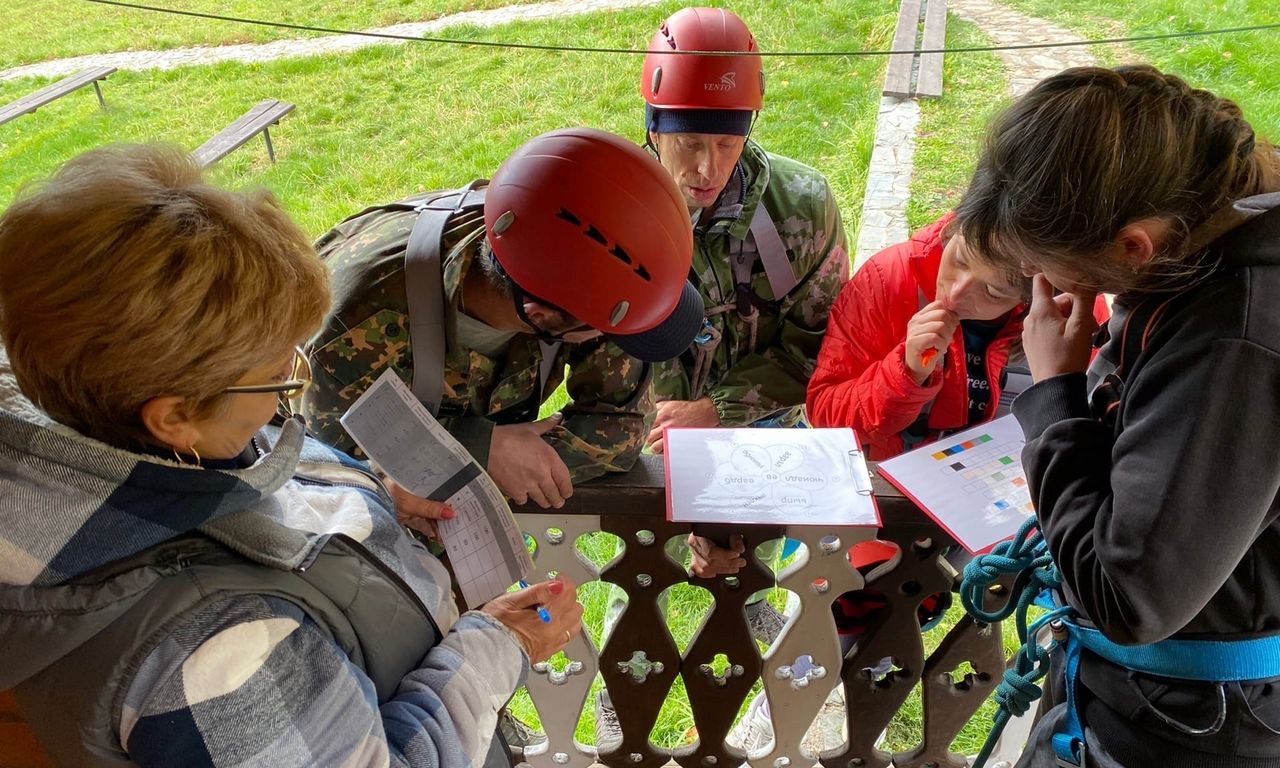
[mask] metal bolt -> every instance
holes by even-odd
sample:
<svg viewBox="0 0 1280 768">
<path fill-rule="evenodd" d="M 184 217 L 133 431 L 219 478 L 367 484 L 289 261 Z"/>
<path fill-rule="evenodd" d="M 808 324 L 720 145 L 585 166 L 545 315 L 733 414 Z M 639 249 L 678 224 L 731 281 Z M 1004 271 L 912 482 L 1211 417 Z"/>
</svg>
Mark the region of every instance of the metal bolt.
<svg viewBox="0 0 1280 768">
<path fill-rule="evenodd" d="M 703 765 L 709 766 L 713 766 L 717 765 L 718 761 L 717 757 L 713 755 L 709 755 L 704 757 L 701 761 Z"/>
<path fill-rule="evenodd" d="M 553 762 L 560 765 L 565 765 L 569 763 L 570 758 L 568 754 L 564 752 L 556 752 L 552 757 Z"/>
<path fill-rule="evenodd" d="M 656 538 L 655 534 L 649 530 L 641 530 L 636 532 L 636 538 L 639 544 L 643 546 L 650 546 L 655 543 Z"/>
<path fill-rule="evenodd" d="M 774 768 L 788 768 L 791 762 L 788 757 L 783 756 L 776 759 L 773 763 Z"/>
<path fill-rule="evenodd" d="M 792 668 L 788 665 L 784 665 L 777 668 L 775 674 L 778 679 L 790 679 L 792 676 Z"/>
<path fill-rule="evenodd" d="M 637 764 L 643 761 L 643 754 L 632 752 L 629 756 L 630 761 Z"/>
<path fill-rule="evenodd" d="M 558 528 L 551 528 L 546 531 L 546 539 L 551 544 L 559 544 L 563 542 L 564 538 L 564 531 Z"/>
<path fill-rule="evenodd" d="M 640 587 L 645 588 L 651 586 L 653 580 L 650 575 L 641 573 L 636 576 L 636 582 Z"/>
</svg>

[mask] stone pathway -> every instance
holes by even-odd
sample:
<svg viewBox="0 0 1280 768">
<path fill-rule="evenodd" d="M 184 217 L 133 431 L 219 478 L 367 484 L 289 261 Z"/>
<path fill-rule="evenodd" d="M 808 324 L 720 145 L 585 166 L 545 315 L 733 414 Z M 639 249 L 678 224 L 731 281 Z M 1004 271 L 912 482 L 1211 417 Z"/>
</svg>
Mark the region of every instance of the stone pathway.
<svg viewBox="0 0 1280 768">
<path fill-rule="evenodd" d="M 882 97 L 868 175 L 858 239 L 855 249 L 855 269 L 879 250 L 907 239 L 909 232 L 906 218 L 919 109 L 916 100 Z M 959 18 L 978 25 L 996 46 L 1082 40 L 1078 35 L 1045 20 L 1028 16 L 991 0 L 948 0 L 948 10 Z M 1008 77 L 1010 95 L 1016 98 L 1041 79 L 1069 67 L 1091 65 L 1097 63 L 1087 46 L 1076 47 L 998 51 Z"/>
<path fill-rule="evenodd" d="M 976 24 L 997 45 L 1016 45 L 1037 43 L 1079 41 L 1083 38 L 1056 24 L 1018 12 L 990 0 L 950 0 L 948 8 L 961 19 Z M 1095 65 L 1097 61 L 1087 46 L 996 51 L 1007 69 L 1010 94 L 1015 97 L 1022 95 L 1041 79 L 1070 67 Z"/>
<path fill-rule="evenodd" d="M 915 144 L 915 135 L 920 113 L 916 99 L 882 96 L 863 200 L 858 239 L 854 251 L 854 270 L 877 252 L 907 239 L 909 233 L 906 214 L 909 199 Z"/>
<path fill-rule="evenodd" d="M 292 57 L 302 57 L 348 52 L 371 46 L 403 44 L 407 41 L 374 38 L 355 35 L 334 35 L 314 38 L 281 40 L 266 43 L 192 47 L 158 51 L 131 51 L 89 55 L 43 62 L 16 67 L 0 72 L 0 81 L 28 77 L 61 77 L 91 66 L 110 66 L 122 70 L 162 70 L 191 65 L 202 65 L 227 61 L 254 63 Z M 410 36 L 425 36 L 459 24 L 490 27 L 513 22 L 528 22 L 638 6 L 656 4 L 657 0 L 551 0 L 545 2 L 458 13 L 419 23 L 408 23 L 366 30 L 370 32 Z"/>
</svg>

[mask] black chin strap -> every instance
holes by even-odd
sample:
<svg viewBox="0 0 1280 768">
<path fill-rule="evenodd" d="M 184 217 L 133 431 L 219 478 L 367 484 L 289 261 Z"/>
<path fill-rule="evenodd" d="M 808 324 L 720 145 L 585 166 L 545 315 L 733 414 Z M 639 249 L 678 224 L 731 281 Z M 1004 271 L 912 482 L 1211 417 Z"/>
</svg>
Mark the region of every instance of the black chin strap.
<svg viewBox="0 0 1280 768">
<path fill-rule="evenodd" d="M 522 322 L 529 327 L 538 340 L 545 343 L 555 343 L 561 340 L 560 336 L 549 333 L 534 323 L 528 315 L 525 309 L 525 294 L 515 283 L 508 278 L 515 311 Z"/>
</svg>

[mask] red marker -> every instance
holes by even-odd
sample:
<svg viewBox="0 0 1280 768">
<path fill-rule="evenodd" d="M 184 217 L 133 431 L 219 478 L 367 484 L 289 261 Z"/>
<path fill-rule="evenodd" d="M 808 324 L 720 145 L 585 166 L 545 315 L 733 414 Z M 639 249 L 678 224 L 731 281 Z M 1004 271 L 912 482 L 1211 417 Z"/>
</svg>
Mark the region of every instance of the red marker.
<svg viewBox="0 0 1280 768">
<path fill-rule="evenodd" d="M 930 365 L 936 357 L 938 352 L 937 348 L 928 348 L 921 353 L 921 365 L 926 367 Z"/>
</svg>

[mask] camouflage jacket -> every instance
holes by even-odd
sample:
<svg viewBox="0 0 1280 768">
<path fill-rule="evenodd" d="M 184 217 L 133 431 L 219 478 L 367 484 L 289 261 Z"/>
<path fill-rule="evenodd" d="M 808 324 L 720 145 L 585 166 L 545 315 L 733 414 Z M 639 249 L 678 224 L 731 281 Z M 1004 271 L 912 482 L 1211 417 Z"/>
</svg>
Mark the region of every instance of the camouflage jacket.
<svg viewBox="0 0 1280 768">
<path fill-rule="evenodd" d="M 538 392 L 542 350 L 535 336 L 517 333 L 502 352 L 492 357 L 459 346 L 457 322 L 460 290 L 465 275 L 480 251 L 484 236 L 483 216 L 477 211 L 455 214 L 444 230 L 442 249 L 446 358 L 439 421 L 486 467 L 493 426 L 536 421 L 540 405 L 564 382 L 570 399 L 560 425 L 543 435 L 565 462 L 575 483 L 613 471 L 627 471 L 638 456 L 653 408 L 647 394 L 648 367 L 601 338 L 582 344 L 562 344 L 544 390 Z M 417 214 L 375 208 L 342 222 L 318 240 L 316 247 L 330 269 L 334 303 L 324 327 L 311 343 L 314 381 L 303 403 L 308 424 L 322 440 L 347 451 L 355 449 L 339 422 L 339 418 L 388 366 L 408 382 L 412 380 L 413 360 L 404 277 L 404 253 Z M 435 194 L 428 193 L 407 200 L 412 203 Z"/>
<path fill-rule="evenodd" d="M 818 171 L 792 160 L 766 152 L 749 140 L 737 167 L 715 208 L 704 210 L 695 228 L 692 275 L 709 309 L 735 302 L 735 282 L 730 260 L 735 251 L 754 248 L 754 239 L 748 237 L 751 221 L 761 204 L 768 209 L 783 241 L 797 281 L 796 287 L 780 300 L 773 296 L 762 260 L 754 259 L 751 284 L 759 314 L 753 347 L 748 322 L 734 309 L 708 317 L 721 339 L 709 358 L 709 373 L 703 394 L 710 397 L 724 426 L 742 426 L 767 418 L 779 418 L 785 425 L 798 420 L 826 327 L 829 309 L 849 275 L 847 242 L 837 204 L 825 178 Z M 693 348 L 682 356 L 657 368 L 653 390 L 660 399 L 692 399 L 695 358 Z"/>
</svg>

